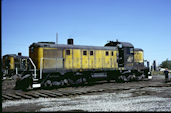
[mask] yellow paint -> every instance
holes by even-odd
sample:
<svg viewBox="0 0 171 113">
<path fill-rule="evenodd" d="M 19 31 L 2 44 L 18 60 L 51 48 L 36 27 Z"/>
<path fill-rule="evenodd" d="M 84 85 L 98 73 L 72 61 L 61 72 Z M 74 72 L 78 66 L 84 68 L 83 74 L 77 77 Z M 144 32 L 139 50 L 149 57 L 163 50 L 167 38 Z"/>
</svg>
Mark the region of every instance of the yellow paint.
<svg viewBox="0 0 171 113">
<path fill-rule="evenodd" d="M 110 51 L 110 68 L 117 68 L 118 67 L 117 60 L 117 54 L 116 53 L 117 51 Z M 112 57 L 112 52 L 113 52 L 113 56 Z"/>
<path fill-rule="evenodd" d="M 144 59 L 143 58 L 143 51 L 135 51 L 134 54 L 134 61 L 137 62 L 142 63 Z"/>
<path fill-rule="evenodd" d="M 10 60 L 10 69 L 14 69 L 15 68 L 14 61 L 14 57 L 9 56 L 8 60 Z"/>
<path fill-rule="evenodd" d="M 82 64 L 82 69 L 88 69 L 88 55 L 88 50 L 84 49 L 82 49 L 81 55 L 82 59 L 82 63 L 81 66 Z M 86 55 L 83 55 L 83 52 L 86 51 L 87 53 Z"/>
<path fill-rule="evenodd" d="M 103 68 L 110 68 L 111 67 L 110 64 L 110 51 L 106 50 L 104 52 L 104 64 Z M 108 52 L 108 55 L 106 55 L 106 52 Z"/>
<path fill-rule="evenodd" d="M 72 49 L 64 49 L 63 54 L 65 61 L 64 65 L 66 69 L 72 69 L 72 53 L 73 53 Z M 68 55 L 66 54 L 66 50 L 70 50 L 70 55 Z"/>
<path fill-rule="evenodd" d="M 40 70 L 40 62 L 42 57 L 43 59 L 43 48 L 39 47 L 40 48 L 34 48 L 34 51 L 33 52 L 29 51 L 29 55 L 31 59 L 32 59 L 35 64 L 38 70 L 39 68 Z M 43 62 L 42 63 L 43 65 Z"/>
<path fill-rule="evenodd" d="M 41 66 L 40 61 L 41 63 L 41 58 L 43 58 L 43 48 L 38 48 L 37 52 L 38 50 L 38 57 L 37 55 L 38 61 L 38 65 L 39 63 L 38 68 L 39 70 L 40 68 L 40 64 Z M 42 63 L 43 65 L 43 62 Z"/>
<path fill-rule="evenodd" d="M 118 51 L 114 50 L 97 50 L 77 49 L 63 49 L 62 54 L 63 54 L 64 62 L 64 68 L 67 69 L 77 69 L 81 70 L 88 69 L 99 69 L 103 68 L 118 69 L 117 56 Z M 40 69 L 41 58 L 43 58 L 43 50 L 46 49 L 56 49 L 58 52 L 58 49 L 56 48 L 49 48 L 37 47 L 39 48 L 34 48 L 34 52 L 29 51 L 29 55 L 32 59 L 33 61 L 36 65 L 37 69 Z M 42 61 L 42 64 L 46 63 L 46 68 L 52 68 L 56 66 L 54 65 L 57 65 L 53 60 L 45 62 L 45 59 L 43 63 Z M 68 56 L 66 53 L 67 50 L 71 51 L 70 52 L 70 54 Z M 85 55 L 83 55 L 83 51 L 85 51 L 88 53 Z M 90 55 L 90 51 L 93 51 L 93 55 Z M 108 55 L 106 55 L 106 51 L 108 52 Z M 112 57 L 112 53 L 113 51 L 113 55 Z M 63 61 L 59 62 L 62 63 Z M 42 67 L 44 67 L 43 65 Z"/>
<path fill-rule="evenodd" d="M 72 64 L 73 62 L 73 67 L 74 69 L 78 69 L 81 68 L 81 50 L 79 49 L 73 49 L 73 60 Z"/>
<path fill-rule="evenodd" d="M 14 61 L 14 57 L 10 56 L 6 56 L 4 57 L 3 58 L 3 68 L 6 69 L 6 65 L 5 62 L 7 62 L 5 58 L 7 57 L 8 62 L 9 60 L 9 65 L 10 65 L 9 69 L 14 69 L 15 67 Z"/>
<path fill-rule="evenodd" d="M 101 50 L 95 50 L 95 69 L 102 68 L 103 63 L 102 59 L 104 55 L 103 56 L 103 51 Z"/>
</svg>

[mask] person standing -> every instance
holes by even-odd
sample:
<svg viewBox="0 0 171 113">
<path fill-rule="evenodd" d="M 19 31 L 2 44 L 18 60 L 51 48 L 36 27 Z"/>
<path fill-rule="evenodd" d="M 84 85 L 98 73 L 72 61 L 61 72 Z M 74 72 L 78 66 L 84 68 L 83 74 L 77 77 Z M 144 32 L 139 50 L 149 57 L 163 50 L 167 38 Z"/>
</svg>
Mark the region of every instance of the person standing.
<svg viewBox="0 0 171 113">
<path fill-rule="evenodd" d="M 164 72 L 165 76 L 165 83 L 169 82 L 168 81 L 168 72 L 169 74 L 167 67 Z"/>
</svg>

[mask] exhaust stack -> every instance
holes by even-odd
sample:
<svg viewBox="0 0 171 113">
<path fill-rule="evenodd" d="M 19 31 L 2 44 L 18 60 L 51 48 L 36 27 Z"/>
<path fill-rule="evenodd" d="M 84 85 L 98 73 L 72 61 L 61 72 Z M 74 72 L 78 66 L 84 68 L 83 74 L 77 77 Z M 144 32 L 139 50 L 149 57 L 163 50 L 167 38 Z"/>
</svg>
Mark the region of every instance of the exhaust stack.
<svg viewBox="0 0 171 113">
<path fill-rule="evenodd" d="M 18 52 L 18 56 L 22 56 L 22 53 L 20 52 Z"/>
<path fill-rule="evenodd" d="M 73 45 L 73 39 L 71 38 L 67 40 L 67 44 L 69 45 Z"/>
</svg>

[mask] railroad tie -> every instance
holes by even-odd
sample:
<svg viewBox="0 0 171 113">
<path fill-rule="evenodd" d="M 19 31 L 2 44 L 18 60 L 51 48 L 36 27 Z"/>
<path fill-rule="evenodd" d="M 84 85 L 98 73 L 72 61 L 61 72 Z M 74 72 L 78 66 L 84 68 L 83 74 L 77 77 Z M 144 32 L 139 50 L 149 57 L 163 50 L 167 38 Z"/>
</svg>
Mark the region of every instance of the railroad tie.
<svg viewBox="0 0 171 113">
<path fill-rule="evenodd" d="M 21 99 L 21 97 L 16 95 L 10 94 L 9 93 L 7 94 L 6 95 L 11 97 L 15 99 Z"/>
<path fill-rule="evenodd" d="M 92 91 L 90 90 L 88 90 L 87 93 L 92 93 Z"/>
<path fill-rule="evenodd" d="M 80 93 L 85 94 L 87 93 L 87 91 L 83 91 Z"/>
<path fill-rule="evenodd" d="M 38 95 L 38 96 L 46 98 L 44 97 L 48 97 L 48 95 L 43 94 L 39 92 L 35 92 L 34 94 Z"/>
<path fill-rule="evenodd" d="M 92 92 L 97 92 L 97 90 L 92 90 Z"/>
<path fill-rule="evenodd" d="M 65 92 L 61 92 L 61 94 L 63 94 L 65 96 L 69 96 L 69 93 Z"/>
<path fill-rule="evenodd" d="M 56 93 L 53 91 L 42 90 L 46 93 L 51 94 L 57 96 L 64 96 L 62 94 Z"/>
<path fill-rule="evenodd" d="M 28 96 L 27 95 L 16 92 L 15 94 L 22 97 L 23 98 L 28 99 L 32 99 L 32 97 Z"/>
<path fill-rule="evenodd" d="M 75 92 L 73 91 L 67 92 L 71 95 L 75 95 Z"/>
<path fill-rule="evenodd" d="M 71 91 L 61 91 L 61 93 L 67 96 L 71 95 L 75 95 L 75 92 Z"/>
<path fill-rule="evenodd" d="M 39 95 L 32 93 L 25 93 L 26 95 L 31 96 L 35 98 L 39 98 Z"/>
<path fill-rule="evenodd" d="M 87 90 L 80 91 L 78 90 L 73 91 L 77 94 L 81 95 L 82 94 L 87 94 Z"/>
<path fill-rule="evenodd" d="M 60 93 L 62 92 L 56 91 L 52 91 L 55 95 L 59 96 L 63 96 L 64 95 Z"/>
<path fill-rule="evenodd" d="M 62 96 L 69 96 L 70 94 L 66 92 L 60 90 L 56 90 L 58 91 L 55 91 L 55 93 L 62 94 Z"/>
<path fill-rule="evenodd" d="M 98 92 L 103 92 L 105 90 L 103 89 L 99 89 Z"/>
<path fill-rule="evenodd" d="M 86 91 L 84 91 L 74 90 L 73 93 L 77 95 L 87 94 L 86 93 Z"/>
<path fill-rule="evenodd" d="M 6 100 L 13 100 L 13 98 L 6 95 L 2 95 L 2 96 L 4 99 L 4 100 L 8 99 Z"/>
<path fill-rule="evenodd" d="M 50 97 L 55 97 L 57 96 L 50 93 L 43 91 L 39 91 L 39 93 L 42 93 L 49 96 Z"/>
</svg>

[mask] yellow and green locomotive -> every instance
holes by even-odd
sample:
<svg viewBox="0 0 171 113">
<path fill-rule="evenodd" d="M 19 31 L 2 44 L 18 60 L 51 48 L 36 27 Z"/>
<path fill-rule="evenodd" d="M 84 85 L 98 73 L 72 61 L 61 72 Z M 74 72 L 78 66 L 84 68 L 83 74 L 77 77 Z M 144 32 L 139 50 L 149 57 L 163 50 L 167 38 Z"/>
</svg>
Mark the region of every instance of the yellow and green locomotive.
<svg viewBox="0 0 171 113">
<path fill-rule="evenodd" d="M 57 86 L 64 86 L 76 84 L 81 84 L 90 83 L 96 80 L 108 80 L 106 81 L 114 80 L 117 82 L 122 82 L 134 80 L 140 80 L 146 77 L 146 78 L 150 75 L 149 71 L 149 67 L 144 66 L 144 58 L 142 49 L 135 48 L 131 43 L 125 42 L 111 41 L 104 45 L 106 46 L 93 46 L 73 45 L 73 39 L 68 39 L 68 44 L 56 44 L 53 42 L 40 42 L 31 44 L 29 48 L 29 62 L 31 68 L 26 73 L 19 76 L 21 78 L 17 82 L 17 87 L 26 89 L 27 88 L 38 87 Z"/>
</svg>

